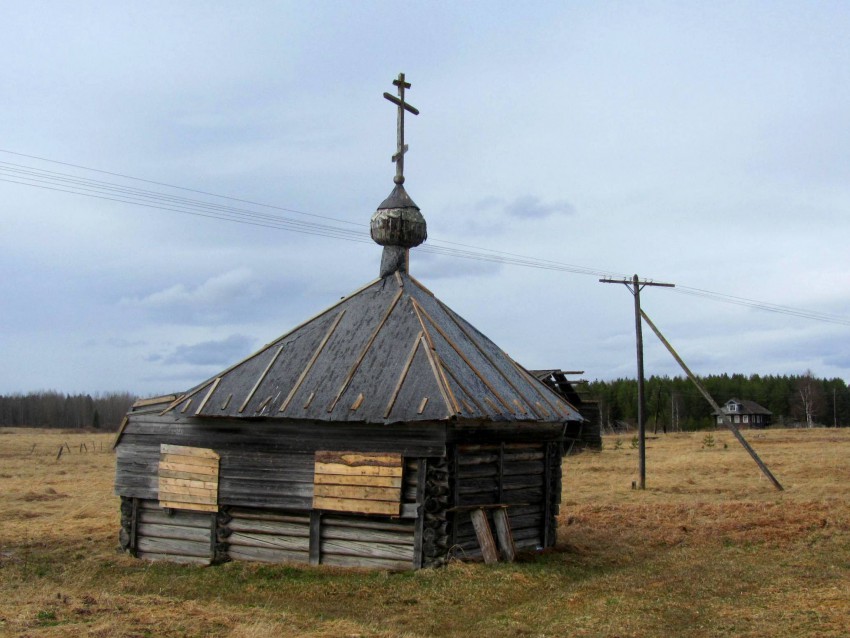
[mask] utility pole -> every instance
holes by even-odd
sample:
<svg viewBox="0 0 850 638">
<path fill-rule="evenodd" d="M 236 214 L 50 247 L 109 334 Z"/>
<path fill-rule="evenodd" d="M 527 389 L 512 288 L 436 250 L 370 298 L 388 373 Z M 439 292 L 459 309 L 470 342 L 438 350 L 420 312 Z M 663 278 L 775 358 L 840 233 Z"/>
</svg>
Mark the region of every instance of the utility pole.
<svg viewBox="0 0 850 638">
<path fill-rule="evenodd" d="M 635 309 L 635 320 L 638 386 L 638 428 L 639 450 L 639 489 L 645 489 L 645 406 L 643 347 L 640 296 L 640 292 L 645 286 L 674 287 L 674 284 L 640 280 L 636 273 L 632 279 L 611 279 L 605 278 L 598 280 L 603 283 L 616 283 L 623 284 L 633 294 Z"/>
</svg>

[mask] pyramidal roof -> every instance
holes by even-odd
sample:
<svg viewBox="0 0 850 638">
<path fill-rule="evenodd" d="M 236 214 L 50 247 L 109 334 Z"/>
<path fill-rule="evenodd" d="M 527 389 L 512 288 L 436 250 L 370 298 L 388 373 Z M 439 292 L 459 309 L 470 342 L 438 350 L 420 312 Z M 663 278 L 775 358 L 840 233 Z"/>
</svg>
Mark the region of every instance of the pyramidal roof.
<svg viewBox="0 0 850 638">
<path fill-rule="evenodd" d="M 563 422 L 582 419 L 575 408 L 564 401 L 407 273 L 399 271 L 374 281 L 268 345 L 241 362 L 179 397 L 163 412 L 203 417 L 296 419 L 380 423 L 456 420 Z"/>
<path fill-rule="evenodd" d="M 394 189 L 370 220 L 370 235 L 383 249 L 380 278 L 357 291 L 244 360 L 177 398 L 162 412 L 205 417 L 295 419 L 379 423 L 454 420 L 559 422 L 582 419 L 577 410 L 538 380 L 407 273 L 408 251 L 427 239 L 426 219 L 404 189 L 404 112 L 417 115 L 420 111 L 405 101 L 405 90 L 411 87 L 402 72 L 394 82 L 399 96 L 383 95 L 398 107 Z"/>
</svg>

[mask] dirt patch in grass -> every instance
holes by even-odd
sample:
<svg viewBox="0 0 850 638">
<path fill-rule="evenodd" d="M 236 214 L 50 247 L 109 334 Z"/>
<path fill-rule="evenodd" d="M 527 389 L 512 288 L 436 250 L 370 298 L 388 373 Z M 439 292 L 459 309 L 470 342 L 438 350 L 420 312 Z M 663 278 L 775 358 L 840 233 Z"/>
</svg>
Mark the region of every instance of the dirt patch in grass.
<svg viewBox="0 0 850 638">
<path fill-rule="evenodd" d="M 31 491 L 19 497 L 19 500 L 26 502 L 35 502 L 52 501 L 60 499 L 68 498 L 68 494 L 62 494 L 57 492 L 51 488 L 47 488 L 42 492 L 33 492 Z"/>
</svg>

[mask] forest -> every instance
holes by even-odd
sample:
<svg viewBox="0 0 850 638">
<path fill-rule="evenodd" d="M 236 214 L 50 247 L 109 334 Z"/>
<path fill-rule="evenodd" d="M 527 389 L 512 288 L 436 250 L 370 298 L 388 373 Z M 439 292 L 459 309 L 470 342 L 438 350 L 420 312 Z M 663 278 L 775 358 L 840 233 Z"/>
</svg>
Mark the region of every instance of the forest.
<svg viewBox="0 0 850 638">
<path fill-rule="evenodd" d="M 116 430 L 129 408 L 137 397 L 128 392 L 96 394 L 79 394 L 73 395 L 52 391 L 42 391 L 25 394 L 0 395 L 0 426 L 18 426 L 42 428 L 89 429 Z"/>
<path fill-rule="evenodd" d="M 754 401 L 772 412 L 772 421 L 775 426 L 813 425 L 850 426 L 850 390 L 841 378 L 820 379 L 808 372 L 801 375 L 760 375 L 726 374 L 705 376 L 700 379 L 716 402 L 721 405 L 732 398 Z M 652 376 L 645 381 L 646 411 L 646 426 L 651 431 L 684 431 L 713 427 L 712 408 L 689 379 L 684 377 Z M 637 379 L 618 379 L 611 381 L 594 381 L 589 383 L 588 394 L 599 403 L 603 432 L 635 425 L 637 420 Z"/>
<path fill-rule="evenodd" d="M 701 380 L 715 400 L 721 405 L 732 398 L 754 401 L 771 411 L 773 424 L 779 426 L 807 425 L 850 426 L 850 389 L 841 378 L 820 379 L 808 372 L 801 375 L 761 375 L 725 374 L 704 376 Z M 66 394 L 55 391 L 41 391 L 26 394 L 0 395 L 0 426 L 21 426 L 47 428 L 115 430 L 137 397 L 129 392 L 94 394 Z M 645 382 L 647 428 L 653 431 L 685 431 L 714 426 L 711 408 L 693 384 L 685 377 L 651 376 Z M 588 384 L 588 398 L 598 401 L 603 432 L 635 425 L 637 420 L 637 380 L 622 378 L 608 381 L 596 380 Z"/>
</svg>

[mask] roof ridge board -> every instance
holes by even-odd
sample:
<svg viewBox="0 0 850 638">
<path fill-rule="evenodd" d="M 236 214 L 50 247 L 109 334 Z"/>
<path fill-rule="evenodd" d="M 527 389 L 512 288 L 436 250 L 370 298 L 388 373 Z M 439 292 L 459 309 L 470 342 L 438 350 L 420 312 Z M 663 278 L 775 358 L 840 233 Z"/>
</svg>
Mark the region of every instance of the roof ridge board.
<svg viewBox="0 0 850 638">
<path fill-rule="evenodd" d="M 367 283 L 348 295 L 343 297 L 335 303 L 307 319 L 298 324 L 282 335 L 261 347 L 261 348 L 227 368 L 223 371 L 205 381 L 199 386 L 189 391 L 193 393 L 199 388 L 201 389 L 211 382 L 217 377 L 223 377 L 238 367 L 267 351 L 308 324 L 318 319 L 347 301 L 365 291 L 376 284 L 383 281 L 379 278 Z"/>
<path fill-rule="evenodd" d="M 460 348 L 445 332 L 424 308 L 420 306 L 420 310 L 441 336 L 460 357 L 470 369 L 484 384 L 488 389 L 512 415 L 516 408 L 510 404 L 490 383 L 482 372 L 476 368 L 466 355 Z M 435 300 L 439 305 L 439 300 Z"/>
<path fill-rule="evenodd" d="M 207 393 L 197 409 L 195 413 L 196 416 L 201 414 L 202 411 L 211 398 L 219 384 L 221 380 L 221 376 L 215 377 L 215 379 Z"/>
<path fill-rule="evenodd" d="M 420 311 L 421 309 L 413 296 L 408 291 L 408 297 L 422 329 L 426 353 L 428 360 L 431 365 L 432 371 L 439 390 L 449 411 L 449 416 L 457 413 L 453 411 L 453 405 L 448 399 L 444 385 L 447 381 L 439 372 L 433 361 L 433 355 L 436 351 L 434 346 L 433 339 Z"/>
<path fill-rule="evenodd" d="M 497 372 L 497 373 L 503 377 L 508 384 L 525 404 L 533 416 L 539 420 L 543 417 L 535 411 L 533 404 L 511 380 L 507 375 L 469 332 L 464 327 L 459 320 L 468 323 L 438 299 L 436 299 L 437 303 L 443 310 L 449 318 L 484 357 Z M 488 339 L 496 348 L 499 353 L 510 360 L 506 352 L 500 348 L 497 344 Z"/>
<path fill-rule="evenodd" d="M 436 350 L 433 353 L 434 359 L 437 365 L 437 370 L 440 376 L 443 381 L 446 392 L 452 406 L 455 416 L 462 413 L 461 407 L 456 398 L 449 382 L 446 376 L 446 367 Z"/>
<path fill-rule="evenodd" d="M 350 300 L 344 316 L 299 388 L 282 418 L 299 418 L 308 416 L 320 421 L 347 420 L 363 421 L 363 410 L 368 404 L 369 412 L 383 413 L 383 405 L 371 404 L 374 397 L 374 385 L 366 394 L 368 402 L 352 415 L 341 407 L 359 382 L 364 366 L 382 352 L 376 348 L 386 337 L 387 330 L 396 323 L 399 312 L 397 308 L 360 365 L 349 387 L 339 399 L 333 411 L 328 413 L 327 409 L 335 399 L 353 364 L 366 345 L 393 298 L 400 291 L 390 278 L 390 282 L 380 283 Z M 325 323 L 318 333 L 312 346 L 303 358 L 305 364 L 330 324 Z M 410 338 L 420 329 L 411 315 Z M 392 380 L 384 383 L 384 395 L 388 394 L 395 380 L 394 374 Z M 303 407 L 302 402 L 311 394 L 316 394 L 308 407 Z M 298 370 L 291 374 L 295 378 L 305 365 L 300 363 L 295 366 Z M 290 381 L 285 387 L 292 386 Z"/>
<path fill-rule="evenodd" d="M 423 333 L 421 330 L 414 339 L 413 346 L 404 364 L 396 385 L 391 395 L 384 413 L 384 419 L 387 419 L 391 413 L 411 366 L 421 343 Z"/>
<path fill-rule="evenodd" d="M 164 415 L 168 412 L 174 409 L 187 399 L 190 399 L 213 383 L 222 375 L 216 375 L 183 394 L 179 396 L 165 408 L 160 412 L 160 416 Z"/>
<path fill-rule="evenodd" d="M 424 350 L 432 371 L 439 391 L 448 410 L 447 417 L 451 417 L 457 413 L 448 397 L 446 390 L 443 385 L 443 381 L 438 368 L 439 364 L 435 359 L 436 352 L 427 346 Z"/>
<path fill-rule="evenodd" d="M 441 360 L 442 365 L 445 371 L 452 379 L 464 395 L 470 399 L 480 411 L 482 417 L 487 417 L 487 412 L 474 396 L 458 378 L 452 371 L 450 366 L 448 366 L 445 362 Z M 461 398 L 461 402 L 465 403 L 465 401 Z"/>
<path fill-rule="evenodd" d="M 343 308 L 336 316 L 331 325 L 307 362 L 302 372 L 296 379 L 286 398 L 279 408 L 278 413 L 284 412 L 289 405 L 299 389 L 335 331 L 347 310 Z"/>
<path fill-rule="evenodd" d="M 421 318 L 423 315 L 428 318 L 428 322 L 432 325 L 441 339 L 445 341 L 448 347 L 449 351 L 453 352 L 464 365 L 472 372 L 472 376 L 479 381 L 485 390 L 499 401 L 503 407 L 507 408 L 512 415 L 514 408 L 504 400 L 501 396 L 467 358 L 457 345 L 452 342 L 440 329 L 430 316 L 420 304 L 414 300 L 412 300 L 417 313 L 421 313 L 419 316 L 424 326 L 425 320 Z M 494 409 L 494 414 L 501 417 L 504 413 L 497 409 Z M 433 344 L 432 338 L 432 347 L 434 352 L 437 353 L 437 348 Z M 491 416 L 489 412 L 483 411 L 488 418 Z"/>
<path fill-rule="evenodd" d="M 570 403 L 561 397 L 553 390 L 543 382 L 538 379 L 520 364 L 506 354 L 507 358 L 520 372 L 528 377 L 533 382 L 532 386 L 552 409 L 563 416 L 571 416 L 569 412 L 565 415 L 563 410 L 557 408 L 564 404 L 580 416 L 578 409 Z M 554 405 L 550 399 L 554 399 Z"/>
<path fill-rule="evenodd" d="M 413 284 L 427 294 L 436 299 L 436 295 L 429 289 L 425 286 L 417 279 L 408 273 L 405 273 L 404 277 L 408 278 Z"/>
<path fill-rule="evenodd" d="M 475 332 L 482 338 L 493 344 L 520 373 L 530 381 L 530 385 L 553 410 L 557 414 L 564 415 L 564 411 L 555 407 L 555 405 L 564 404 L 577 414 L 579 413 L 577 408 L 564 399 L 527 369 L 512 358 L 507 352 L 502 349 L 468 321 L 448 306 L 438 299 L 435 299 L 443 308 L 446 312 L 456 323 L 461 322 L 467 326 L 469 330 Z M 555 404 L 551 403 L 554 398 Z M 569 410 L 566 415 L 569 416 Z"/>
<path fill-rule="evenodd" d="M 297 325 L 288 332 L 269 344 L 270 346 L 285 338 L 306 325 L 319 318 L 338 307 L 342 304 L 364 292 L 373 286 L 383 281 L 380 277 L 371 281 L 345 296 L 330 306 Z"/>
<path fill-rule="evenodd" d="M 342 396 L 350 385 L 357 371 L 376 339 L 378 335 L 397 306 L 399 301 L 403 295 L 404 289 L 399 289 L 393 298 L 383 316 L 369 338 L 355 362 L 344 379 L 342 386 L 326 411 L 329 413 L 333 411 Z"/>
<path fill-rule="evenodd" d="M 272 356 L 243 402 L 237 412 L 241 414 L 246 408 L 270 370 L 279 357 L 285 346 L 285 344 L 280 344 L 276 352 Z"/>
<path fill-rule="evenodd" d="M 191 397 L 207 387 L 217 379 L 227 375 L 235 369 L 264 353 L 308 324 L 319 319 L 329 312 L 383 280 L 377 278 L 362 286 L 351 293 L 343 297 L 335 303 L 316 314 L 298 324 L 282 335 L 263 346 L 254 352 L 233 364 L 229 367 L 179 395 L 177 399 L 160 414 L 165 414 L 181 403 L 183 399 Z"/>
</svg>

